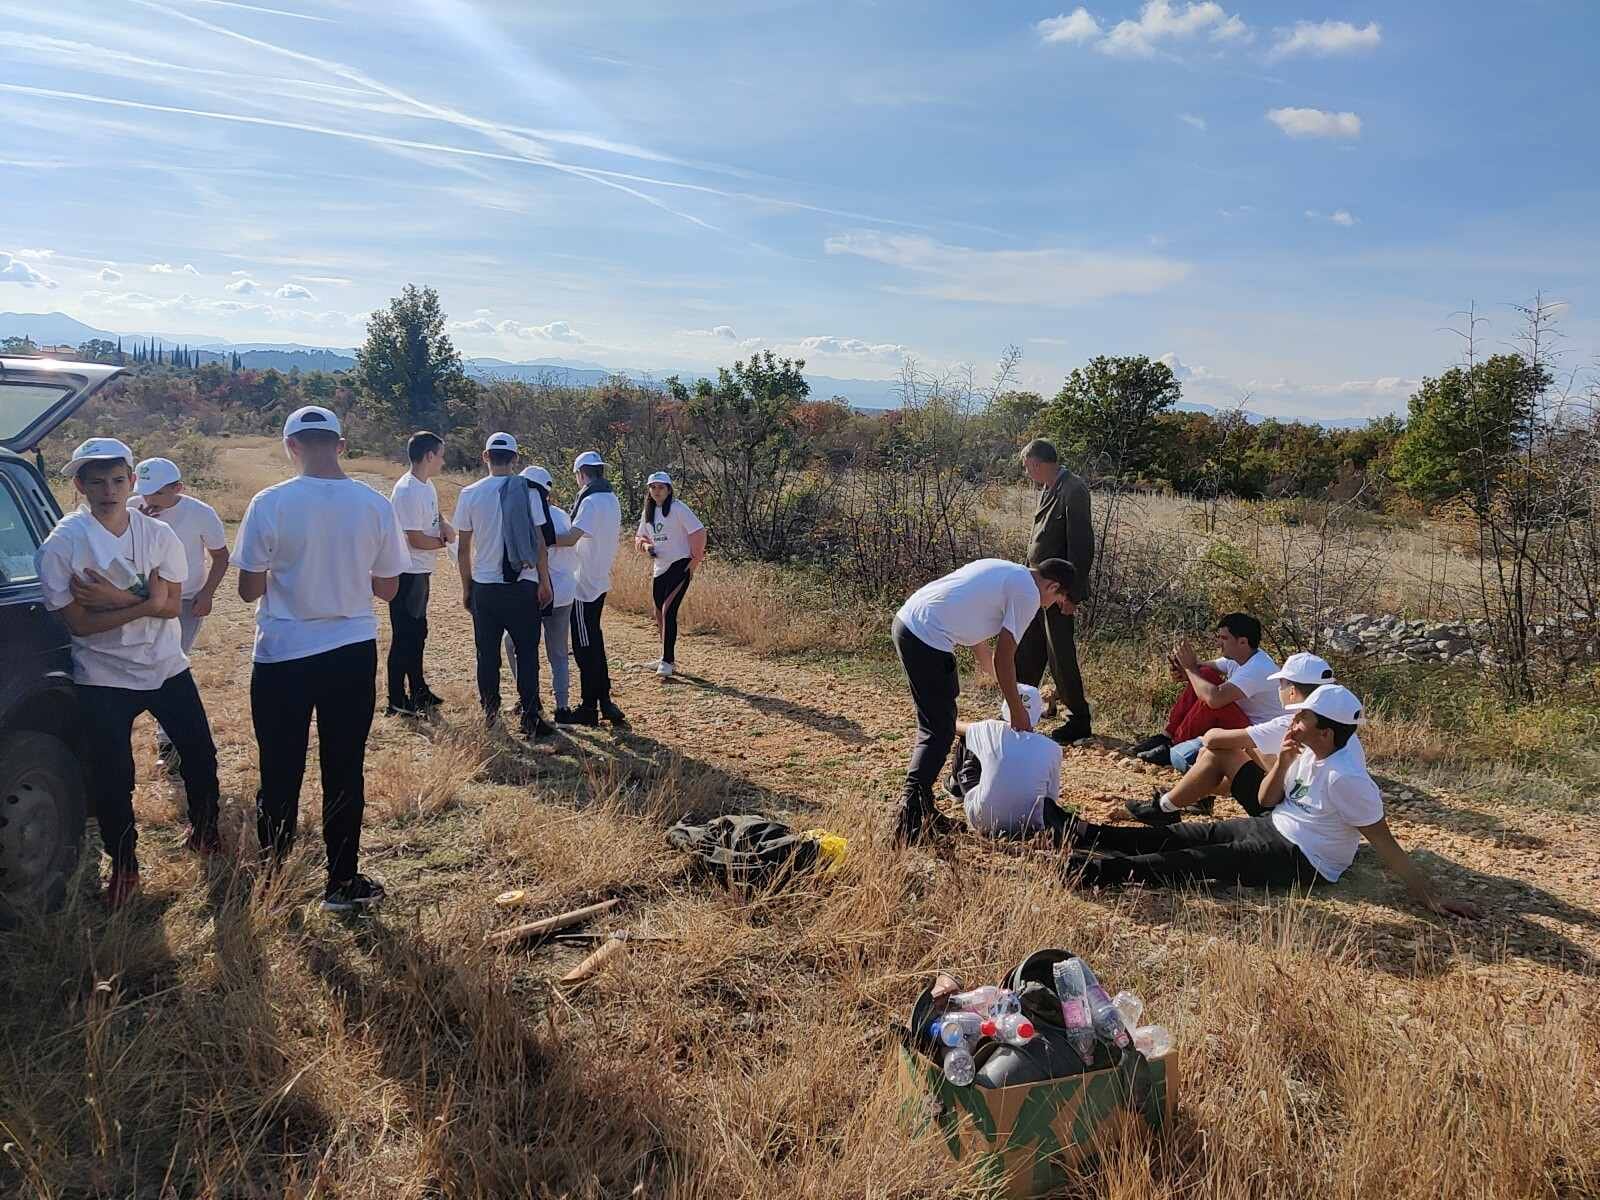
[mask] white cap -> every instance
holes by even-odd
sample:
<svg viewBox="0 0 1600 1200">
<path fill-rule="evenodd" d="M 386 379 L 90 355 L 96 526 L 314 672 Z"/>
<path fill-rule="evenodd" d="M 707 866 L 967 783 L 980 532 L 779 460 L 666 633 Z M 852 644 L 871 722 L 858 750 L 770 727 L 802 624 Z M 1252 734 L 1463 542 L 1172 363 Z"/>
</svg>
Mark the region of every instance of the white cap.
<svg viewBox="0 0 1600 1200">
<path fill-rule="evenodd" d="M 285 439 L 302 432 L 318 430 L 323 430 L 342 436 L 342 428 L 338 417 L 330 410 L 321 406 L 309 405 L 300 408 L 291 413 L 286 422 L 283 433 Z"/>
<path fill-rule="evenodd" d="M 591 450 L 578 455 L 574 462 L 573 468 L 574 472 L 584 468 L 605 467 L 605 462 L 599 453 Z"/>
<path fill-rule="evenodd" d="M 514 436 L 506 432 L 495 432 L 486 440 L 485 451 L 508 451 L 514 453 L 519 452 L 519 446 Z"/>
<path fill-rule="evenodd" d="M 1018 684 L 1018 691 L 1033 725 L 1037 726 L 1044 714 L 1044 703 L 1040 689 L 1032 685 Z M 1000 719 L 1009 721 L 1009 710 L 1003 698 L 1000 707 Z"/>
<path fill-rule="evenodd" d="M 1357 725 L 1364 724 L 1362 703 L 1348 688 L 1337 684 L 1319 686 L 1305 702 L 1287 706 L 1290 711 L 1308 710 L 1331 721 L 1347 725 Z"/>
<path fill-rule="evenodd" d="M 545 468 L 537 466 L 530 466 L 522 469 L 521 476 L 548 490 L 552 487 L 553 483 L 552 477 Z"/>
<path fill-rule="evenodd" d="M 1334 681 L 1334 673 L 1328 662 L 1319 656 L 1304 651 L 1290 655 L 1280 669 L 1268 678 L 1302 685 L 1316 686 Z"/>
<path fill-rule="evenodd" d="M 646 482 L 647 486 L 655 484 L 663 484 L 671 487 L 673 481 L 668 473 L 663 471 L 657 471 L 649 476 Z"/>
<path fill-rule="evenodd" d="M 72 458 L 62 469 L 63 476 L 75 476 L 80 467 L 91 462 L 125 460 L 132 470 L 134 455 L 126 444 L 116 438 L 96 437 L 87 439 L 74 450 Z"/>
<path fill-rule="evenodd" d="M 134 493 L 140 496 L 148 496 L 164 488 L 181 480 L 181 472 L 176 463 L 166 458 L 157 457 L 141 461 L 136 467 Z"/>
</svg>

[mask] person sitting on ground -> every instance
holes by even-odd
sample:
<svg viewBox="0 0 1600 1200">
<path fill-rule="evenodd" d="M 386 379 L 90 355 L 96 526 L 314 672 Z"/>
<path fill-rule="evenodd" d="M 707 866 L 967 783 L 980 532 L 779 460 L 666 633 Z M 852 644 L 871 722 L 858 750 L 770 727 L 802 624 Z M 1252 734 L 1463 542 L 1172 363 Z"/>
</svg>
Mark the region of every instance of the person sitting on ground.
<svg viewBox="0 0 1600 1200">
<path fill-rule="evenodd" d="M 982 559 L 968 564 L 918 590 L 899 608 L 890 631 L 916 707 L 918 734 L 910 759 L 894 836 L 903 844 L 921 840 L 926 826 L 937 828 L 945 821 L 934 806 L 933 787 L 956 735 L 959 677 L 954 651 L 956 646 L 975 646 L 996 638 L 995 673 L 1014 730 L 1030 732 L 1033 726 L 1017 688 L 1015 657 L 1017 646 L 1041 606 L 1054 605 L 1067 615 L 1075 612 L 1073 564 L 1056 558 L 1029 568 L 999 559 Z"/>
<path fill-rule="evenodd" d="M 1335 684 L 1318 687 L 1307 700 L 1291 705 L 1292 717 L 1280 745 L 1277 760 L 1263 782 L 1259 799 L 1267 813 L 1220 822 L 1182 822 L 1165 828 L 1098 826 L 1075 816 L 1065 822 L 1061 836 L 1067 853 L 1064 871 L 1067 881 L 1096 885 L 1141 883 L 1171 887 L 1201 882 L 1276 887 L 1336 882 L 1350 865 L 1363 838 L 1371 844 L 1386 868 L 1404 883 L 1412 897 L 1431 912 L 1473 918 L 1480 914 L 1470 901 L 1439 896 L 1429 879 L 1395 841 L 1384 819 L 1382 797 L 1353 741 L 1364 712 L 1361 702 L 1346 687 Z"/>
<path fill-rule="evenodd" d="M 1259 790 L 1292 719 L 1287 707 L 1305 701 L 1317 687 L 1335 682 L 1333 670 L 1323 658 L 1307 653 L 1290 654 L 1282 669 L 1270 676 L 1277 682 L 1279 700 L 1286 710 L 1268 722 L 1253 724 L 1245 729 L 1212 729 L 1203 734 L 1202 746 L 1193 764 L 1170 790 L 1153 789 L 1149 801 L 1128 801 L 1126 808 L 1137 819 L 1153 826 L 1171 825 L 1182 819 L 1184 811 L 1193 808 L 1209 816 L 1213 810 L 1213 796 L 1231 793 L 1250 816 L 1258 816 L 1267 810 L 1259 803 Z M 1364 765 L 1365 757 L 1358 737 L 1350 743 Z"/>
<path fill-rule="evenodd" d="M 1187 641 L 1180 641 L 1168 659 L 1174 677 L 1186 685 L 1171 709 L 1165 731 L 1148 737 L 1131 748 L 1133 754 L 1144 761 L 1186 771 L 1200 748 L 1200 737 L 1210 729 L 1243 729 L 1283 715 L 1272 676 L 1278 665 L 1260 646 L 1262 627 L 1259 619 L 1239 611 L 1222 615 L 1215 629 L 1221 657 L 1207 663 L 1201 662 Z"/>
<path fill-rule="evenodd" d="M 1062 752 L 1061 744 L 1039 732 L 1019 732 L 1011 726 L 1006 704 L 1002 702 L 999 719 L 971 722 L 958 719 L 953 769 L 946 785 L 952 796 L 962 801 L 969 828 L 987 836 L 1025 836 L 1044 828 L 1060 795 Z M 1038 687 L 1019 683 L 1018 690 L 1035 730 L 1045 714 L 1043 700 Z"/>
</svg>

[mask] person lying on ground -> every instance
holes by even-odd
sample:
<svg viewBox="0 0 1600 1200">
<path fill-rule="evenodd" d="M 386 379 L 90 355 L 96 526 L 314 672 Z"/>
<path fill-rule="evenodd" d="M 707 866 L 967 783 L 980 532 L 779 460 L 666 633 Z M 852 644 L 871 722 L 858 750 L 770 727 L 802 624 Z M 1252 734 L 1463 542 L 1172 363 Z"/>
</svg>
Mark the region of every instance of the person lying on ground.
<svg viewBox="0 0 1600 1200">
<path fill-rule="evenodd" d="M 895 835 L 903 844 L 921 839 L 925 825 L 937 825 L 942 821 L 934 805 L 933 787 L 955 737 L 959 688 L 955 646 L 976 646 L 993 638 L 997 640 L 996 674 L 1013 729 L 1029 733 L 1033 725 L 1017 689 L 1015 649 L 1040 607 L 1054 605 L 1069 615 L 1076 610 L 1072 595 L 1074 568 L 1067 560 L 1048 560 L 1030 568 L 995 558 L 972 562 L 916 591 L 898 611 L 890 631 L 917 709 L 918 735 L 910 759 Z"/>
<path fill-rule="evenodd" d="M 1288 657 L 1283 668 L 1269 677 L 1277 682 L 1278 697 L 1286 712 L 1268 721 L 1240 729 L 1211 729 L 1202 736 L 1202 746 L 1192 765 L 1170 790 L 1153 789 L 1150 800 L 1129 800 L 1127 810 L 1137 819 L 1151 826 L 1171 825 L 1183 819 L 1183 813 L 1190 808 L 1211 815 L 1214 795 L 1231 794 L 1251 817 L 1266 811 L 1259 801 L 1259 790 L 1290 724 L 1289 706 L 1305 701 L 1317 687 L 1335 682 L 1332 667 L 1320 656 L 1298 652 Z M 1352 739 L 1352 748 L 1366 761 L 1358 737 Z"/>
<path fill-rule="evenodd" d="M 951 795 L 962 801 L 968 825 L 975 832 L 992 836 L 1025 836 L 1044 828 L 1060 796 L 1062 748 L 1055 740 L 1038 732 L 1020 732 L 1011 726 L 1006 705 L 1002 702 L 999 719 L 971 722 L 958 718 L 953 767 L 946 784 Z M 1044 704 L 1038 687 L 1020 683 L 1017 687 L 1035 729 L 1043 716 Z"/>
<path fill-rule="evenodd" d="M 1091 885 L 1145 884 L 1171 886 L 1205 883 L 1285 888 L 1336 882 L 1350 865 L 1363 837 L 1419 904 L 1433 913 L 1475 918 L 1480 914 L 1471 901 L 1440 896 L 1427 876 L 1396 842 L 1385 821 L 1381 795 L 1353 742 L 1363 711 L 1361 703 L 1347 688 L 1337 684 L 1318 687 L 1307 700 L 1295 704 L 1275 763 L 1264 780 L 1259 798 L 1266 814 L 1217 822 L 1184 822 L 1161 828 L 1095 825 L 1073 815 L 1062 829 L 1065 879 Z"/>
<path fill-rule="evenodd" d="M 1212 729 L 1243 729 L 1283 715 L 1272 676 L 1278 665 L 1260 646 L 1262 627 L 1259 619 L 1239 611 L 1222 615 L 1215 629 L 1220 658 L 1202 663 L 1187 641 L 1180 641 L 1168 658 L 1173 677 L 1186 685 L 1172 707 L 1165 730 L 1138 742 L 1130 751 L 1145 762 L 1186 770 L 1199 750 L 1202 735 Z"/>
</svg>

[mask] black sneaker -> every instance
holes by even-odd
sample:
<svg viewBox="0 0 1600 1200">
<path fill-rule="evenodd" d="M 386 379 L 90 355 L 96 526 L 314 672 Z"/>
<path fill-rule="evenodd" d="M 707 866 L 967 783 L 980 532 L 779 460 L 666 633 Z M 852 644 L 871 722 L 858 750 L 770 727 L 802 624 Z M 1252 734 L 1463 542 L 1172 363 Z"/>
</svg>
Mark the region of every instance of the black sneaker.
<svg viewBox="0 0 1600 1200">
<path fill-rule="evenodd" d="M 557 723 L 589 727 L 597 727 L 600 722 L 600 714 L 593 704 L 585 705 L 580 704 L 577 708 L 566 710 L 568 717 L 563 721 L 560 709 L 556 715 Z"/>
<path fill-rule="evenodd" d="M 1163 736 L 1162 741 L 1156 745 L 1133 755 L 1137 760 L 1157 766 L 1172 766 L 1171 742 Z"/>
<path fill-rule="evenodd" d="M 553 724 L 560 726 L 568 726 L 581 724 L 579 710 L 564 706 L 557 706 L 553 713 Z M 593 723 L 597 723 L 597 716 Z"/>
<path fill-rule="evenodd" d="M 929 799 L 909 798 L 903 801 L 895 822 L 894 839 L 897 845 L 911 845 L 936 838 L 947 836 L 959 829 L 958 823 L 937 810 Z"/>
<path fill-rule="evenodd" d="M 413 698 L 412 706 L 421 712 L 428 712 L 444 706 L 444 700 L 429 690 L 424 689 L 422 693 Z"/>
<path fill-rule="evenodd" d="M 537 740 L 550 736 L 555 733 L 555 728 L 540 715 L 531 722 L 524 720 L 521 726 L 523 735 L 531 740 Z"/>
<path fill-rule="evenodd" d="M 599 707 L 600 714 L 607 721 L 615 726 L 626 726 L 629 722 L 622 710 L 609 698 L 600 702 Z"/>
<path fill-rule="evenodd" d="M 1092 736 L 1091 720 L 1088 714 L 1073 714 L 1049 735 L 1064 746 Z"/>
<path fill-rule="evenodd" d="M 1158 733 L 1149 736 L 1128 748 L 1127 753 L 1132 756 L 1139 757 L 1157 748 L 1169 749 L 1172 743 L 1170 738 L 1164 733 Z"/>
<path fill-rule="evenodd" d="M 381 883 L 358 873 L 350 880 L 338 885 L 329 882 L 321 907 L 323 911 L 341 913 L 370 909 L 383 901 L 387 893 Z"/>
<path fill-rule="evenodd" d="M 1181 812 L 1168 812 L 1161 808 L 1159 801 L 1160 790 L 1153 790 L 1151 799 L 1144 801 L 1128 801 L 1125 806 L 1130 815 L 1144 824 L 1156 827 L 1164 827 L 1179 823 L 1184 819 Z"/>
<path fill-rule="evenodd" d="M 391 701 L 385 708 L 385 715 L 391 717 L 416 717 L 421 715 L 420 710 L 408 702 L 396 703 Z"/>
<path fill-rule="evenodd" d="M 1055 800 L 1048 796 L 1040 797 L 1044 827 L 1050 837 L 1054 849 L 1070 852 L 1079 848 L 1089 824 L 1077 814 L 1061 808 Z"/>
<path fill-rule="evenodd" d="M 1193 806 L 1194 811 L 1202 815 L 1209 817 L 1214 816 L 1215 797 L 1207 796 Z"/>
</svg>

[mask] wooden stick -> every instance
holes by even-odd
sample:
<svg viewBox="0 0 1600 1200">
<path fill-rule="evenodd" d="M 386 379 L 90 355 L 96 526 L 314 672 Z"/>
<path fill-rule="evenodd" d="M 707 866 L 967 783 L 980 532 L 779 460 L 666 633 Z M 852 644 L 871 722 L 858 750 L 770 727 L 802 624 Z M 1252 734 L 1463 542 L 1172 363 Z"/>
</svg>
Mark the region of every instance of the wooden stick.
<svg viewBox="0 0 1600 1200">
<path fill-rule="evenodd" d="M 681 940 L 672 935 L 632 932 L 628 929 L 611 933 L 586 931 L 558 933 L 551 936 L 553 941 L 601 941 L 614 937 L 630 941 L 650 941 L 675 942 Z"/>
<path fill-rule="evenodd" d="M 609 899 L 595 904 L 550 917 L 520 925 L 485 937 L 484 944 L 503 947 L 522 940 L 541 936 L 580 923 L 589 918 L 609 911 L 619 902 L 615 899 Z"/>
<path fill-rule="evenodd" d="M 560 979 L 560 984 L 567 985 L 582 982 L 599 972 L 610 960 L 623 952 L 626 947 L 626 938 L 614 936 L 609 938 L 575 967 Z"/>
</svg>

